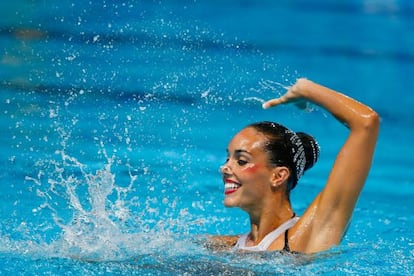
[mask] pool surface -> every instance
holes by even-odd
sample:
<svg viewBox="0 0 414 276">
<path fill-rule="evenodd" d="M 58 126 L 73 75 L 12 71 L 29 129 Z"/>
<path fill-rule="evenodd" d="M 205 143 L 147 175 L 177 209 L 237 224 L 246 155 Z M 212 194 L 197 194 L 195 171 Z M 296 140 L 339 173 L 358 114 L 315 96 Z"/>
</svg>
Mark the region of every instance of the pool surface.
<svg viewBox="0 0 414 276">
<path fill-rule="evenodd" d="M 147 275 L 208 275 L 359 274 L 414 275 L 414 168 L 412 140 L 414 133 L 414 81 L 414 2 L 393 0 L 363 1 L 240 1 L 29 1 L 17 0 L 0 4 L 0 220 L 0 275 L 94 275 L 98 274 Z M 321 156 L 316 166 L 307 172 L 291 195 L 294 210 L 300 215 L 323 186 L 336 153 L 346 137 L 346 129 L 318 106 L 304 112 L 290 105 L 262 111 L 261 103 L 284 92 L 299 77 L 306 77 L 347 94 L 373 107 L 381 115 L 381 131 L 371 172 L 356 207 L 348 232 L 340 245 L 326 252 L 309 256 L 284 254 L 277 252 L 246 254 L 215 251 L 204 246 L 208 235 L 245 233 L 249 230 L 248 217 L 241 210 L 223 208 L 223 185 L 217 168 L 225 161 L 227 142 L 239 129 L 255 121 L 272 120 L 316 136 L 321 146 Z"/>
</svg>

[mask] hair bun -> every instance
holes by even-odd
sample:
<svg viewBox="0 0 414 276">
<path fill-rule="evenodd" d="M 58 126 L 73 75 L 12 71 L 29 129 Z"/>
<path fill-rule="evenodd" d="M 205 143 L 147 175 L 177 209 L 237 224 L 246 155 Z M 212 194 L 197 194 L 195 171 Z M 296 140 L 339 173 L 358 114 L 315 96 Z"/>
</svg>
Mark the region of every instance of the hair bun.
<svg viewBox="0 0 414 276">
<path fill-rule="evenodd" d="M 316 140 L 311 136 L 307 134 L 302 132 L 299 132 L 295 134 L 297 134 L 301 140 L 304 148 L 306 160 L 305 169 L 305 171 L 309 169 L 314 166 L 314 165 L 317 161 L 319 157 L 320 152 L 320 148 Z"/>
</svg>

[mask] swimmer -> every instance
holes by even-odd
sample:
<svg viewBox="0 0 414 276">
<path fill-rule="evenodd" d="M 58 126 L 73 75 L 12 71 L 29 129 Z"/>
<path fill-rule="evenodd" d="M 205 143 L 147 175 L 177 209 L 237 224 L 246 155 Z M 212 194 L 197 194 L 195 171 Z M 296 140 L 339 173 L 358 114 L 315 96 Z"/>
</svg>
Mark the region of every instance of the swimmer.
<svg viewBox="0 0 414 276">
<path fill-rule="evenodd" d="M 211 245 L 215 248 L 223 248 L 244 251 L 279 251 L 313 253 L 327 250 L 340 243 L 346 230 L 358 198 L 370 169 L 379 130 L 379 117 L 376 112 L 364 104 L 333 90 L 303 78 L 298 80 L 282 97 L 266 101 L 262 108 L 269 108 L 283 104 L 294 103 L 303 109 L 308 101 L 324 108 L 349 129 L 349 135 L 337 156 L 324 187 L 300 217 L 293 211 L 290 200 L 290 191 L 296 187 L 298 181 L 305 171 L 315 164 L 319 155 L 319 146 L 314 138 L 304 133 L 296 133 L 279 124 L 271 122 L 254 123 L 241 130 L 230 142 L 227 149 L 228 158 L 220 169 L 222 174 L 225 190 L 224 206 L 229 207 L 238 207 L 248 213 L 251 225 L 249 233 L 241 236 L 216 236 L 211 238 Z"/>
</svg>

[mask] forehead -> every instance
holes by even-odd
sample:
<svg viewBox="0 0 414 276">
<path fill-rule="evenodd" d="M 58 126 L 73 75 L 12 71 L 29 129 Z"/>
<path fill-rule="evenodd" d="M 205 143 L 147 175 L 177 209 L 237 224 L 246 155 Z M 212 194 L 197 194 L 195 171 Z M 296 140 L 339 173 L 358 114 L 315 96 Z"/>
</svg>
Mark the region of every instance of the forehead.
<svg viewBox="0 0 414 276">
<path fill-rule="evenodd" d="M 258 150 L 262 151 L 263 145 L 267 140 L 266 136 L 263 133 L 259 132 L 253 128 L 249 127 L 242 130 L 234 136 L 232 140 L 230 141 L 228 150 L 230 151 L 239 150 L 244 150 L 252 153 Z"/>
</svg>

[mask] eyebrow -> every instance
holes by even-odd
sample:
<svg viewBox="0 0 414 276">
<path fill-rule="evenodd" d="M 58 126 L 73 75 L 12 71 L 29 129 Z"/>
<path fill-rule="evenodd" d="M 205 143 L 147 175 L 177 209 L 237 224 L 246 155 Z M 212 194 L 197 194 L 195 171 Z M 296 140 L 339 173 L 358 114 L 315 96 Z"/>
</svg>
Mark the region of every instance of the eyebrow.
<svg viewBox="0 0 414 276">
<path fill-rule="evenodd" d="M 235 150 L 236 155 L 237 154 L 244 153 L 250 154 L 251 153 L 245 150 L 239 149 L 237 150 Z"/>
<path fill-rule="evenodd" d="M 241 149 L 238 149 L 233 152 L 238 155 L 239 155 L 243 153 L 247 153 L 247 154 L 251 155 L 251 153 L 249 151 Z M 230 150 L 226 149 L 226 152 L 229 153 L 229 151 Z"/>
</svg>

